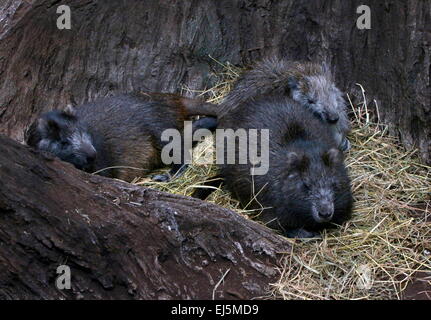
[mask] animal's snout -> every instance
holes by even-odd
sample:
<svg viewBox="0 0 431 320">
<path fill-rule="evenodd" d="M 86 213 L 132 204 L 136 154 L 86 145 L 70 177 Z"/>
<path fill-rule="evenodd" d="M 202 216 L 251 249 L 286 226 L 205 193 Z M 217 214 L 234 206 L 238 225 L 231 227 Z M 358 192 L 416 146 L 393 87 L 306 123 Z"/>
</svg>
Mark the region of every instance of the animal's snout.
<svg viewBox="0 0 431 320">
<path fill-rule="evenodd" d="M 329 208 L 322 208 L 324 209 L 320 209 L 318 212 L 319 217 L 324 221 L 328 221 L 332 218 L 333 214 L 333 209 Z"/>
<path fill-rule="evenodd" d="M 334 212 L 334 207 L 332 202 L 327 201 L 323 201 L 315 206 L 313 209 L 315 217 L 318 222 L 328 222 L 332 219 Z"/>
<path fill-rule="evenodd" d="M 326 119 L 328 123 L 334 124 L 338 122 L 339 118 L 339 115 L 334 113 L 327 113 L 326 115 Z"/>
<path fill-rule="evenodd" d="M 96 154 L 90 154 L 92 155 L 87 155 L 86 161 L 88 162 L 86 163 L 93 163 L 96 159 Z"/>
<path fill-rule="evenodd" d="M 83 146 L 81 152 L 85 157 L 86 162 L 89 164 L 93 163 L 96 159 L 97 155 L 97 151 L 95 149 L 92 145 L 85 145 L 87 146 Z"/>
</svg>

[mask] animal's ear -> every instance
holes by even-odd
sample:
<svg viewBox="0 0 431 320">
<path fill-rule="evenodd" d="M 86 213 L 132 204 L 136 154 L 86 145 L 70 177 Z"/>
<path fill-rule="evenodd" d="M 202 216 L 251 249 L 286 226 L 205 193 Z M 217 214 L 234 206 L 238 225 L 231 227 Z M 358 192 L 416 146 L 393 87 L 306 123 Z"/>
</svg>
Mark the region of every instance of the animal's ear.
<svg viewBox="0 0 431 320">
<path fill-rule="evenodd" d="M 289 77 L 287 81 L 288 87 L 290 90 L 294 90 L 298 89 L 298 81 L 295 77 L 291 76 L 292 77 Z"/>
<path fill-rule="evenodd" d="M 343 157 L 341 152 L 337 149 L 336 148 L 332 148 L 326 152 L 322 155 L 322 159 L 325 165 L 329 167 L 332 167 L 342 162 L 343 161 Z"/>
<path fill-rule="evenodd" d="M 68 104 L 63 112 L 66 115 L 72 117 L 76 117 L 76 108 L 74 107 L 70 104 Z"/>
<path fill-rule="evenodd" d="M 40 118 L 38 121 L 38 129 L 42 136 L 48 136 L 52 139 L 56 139 L 59 138 L 60 134 L 60 126 L 58 122 L 53 118 Z"/>
<path fill-rule="evenodd" d="M 28 128 L 25 132 L 25 136 L 24 134 L 26 144 L 30 146 L 35 147 L 40 140 L 41 139 L 40 134 L 38 130 L 38 121 L 34 121 Z"/>
<path fill-rule="evenodd" d="M 303 171 L 308 165 L 308 159 L 305 155 L 301 155 L 295 152 L 289 152 L 286 157 L 287 164 L 290 169 L 293 170 Z"/>
</svg>

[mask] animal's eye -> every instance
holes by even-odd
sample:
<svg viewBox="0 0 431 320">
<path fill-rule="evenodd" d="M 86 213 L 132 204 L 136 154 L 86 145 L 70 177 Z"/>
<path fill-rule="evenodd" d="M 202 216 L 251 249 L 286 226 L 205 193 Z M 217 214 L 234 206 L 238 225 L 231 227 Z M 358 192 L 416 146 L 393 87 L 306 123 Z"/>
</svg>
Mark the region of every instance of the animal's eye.
<svg viewBox="0 0 431 320">
<path fill-rule="evenodd" d="M 303 188 L 308 191 L 311 189 L 309 184 L 304 182 L 303 184 Z"/>
<path fill-rule="evenodd" d="M 315 100 L 314 99 L 310 99 L 309 97 L 308 102 L 310 104 L 314 104 L 315 102 Z"/>
<path fill-rule="evenodd" d="M 63 146 L 67 146 L 68 145 L 68 141 L 64 140 L 59 143 Z"/>
</svg>

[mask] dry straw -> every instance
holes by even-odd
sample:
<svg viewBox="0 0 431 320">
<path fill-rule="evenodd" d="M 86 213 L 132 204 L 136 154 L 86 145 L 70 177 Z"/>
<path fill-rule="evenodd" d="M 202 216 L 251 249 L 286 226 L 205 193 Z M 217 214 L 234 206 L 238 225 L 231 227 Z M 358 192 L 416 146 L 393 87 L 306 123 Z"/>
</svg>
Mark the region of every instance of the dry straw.
<svg viewBox="0 0 431 320">
<path fill-rule="evenodd" d="M 293 246 L 292 254 L 284 255 L 281 261 L 281 276 L 278 282 L 272 285 L 271 297 L 281 299 L 400 299 L 406 286 L 418 270 L 431 271 L 431 213 L 430 194 L 431 168 L 420 163 L 416 150 L 406 151 L 399 143 L 397 139 L 389 135 L 387 127 L 379 123 L 380 119 L 376 101 L 375 106 L 377 123 L 373 122 L 367 102 L 364 88 L 359 84 L 362 102 L 356 105 L 347 97 L 352 110 L 352 131 L 349 137 L 353 148 L 345 155 L 352 182 L 355 204 L 353 219 L 340 228 L 322 233 L 322 239 L 302 240 L 289 240 Z M 169 183 L 155 183 L 148 179 L 138 180 L 137 184 L 146 186 L 177 194 L 190 195 L 194 188 L 216 174 L 217 170 L 215 164 L 204 164 L 194 163 L 185 175 Z M 200 93 L 208 97 L 210 102 L 219 103 L 228 92 L 241 70 L 229 64 L 222 64 L 223 72 L 217 75 L 219 82 L 212 88 Z M 231 198 L 225 190 L 218 189 L 210 197 L 208 201 L 233 210 L 247 217 L 248 212 L 240 209 L 237 201 Z M 200 159 L 212 149 L 212 139 L 208 138 L 194 150 L 194 159 Z"/>
</svg>

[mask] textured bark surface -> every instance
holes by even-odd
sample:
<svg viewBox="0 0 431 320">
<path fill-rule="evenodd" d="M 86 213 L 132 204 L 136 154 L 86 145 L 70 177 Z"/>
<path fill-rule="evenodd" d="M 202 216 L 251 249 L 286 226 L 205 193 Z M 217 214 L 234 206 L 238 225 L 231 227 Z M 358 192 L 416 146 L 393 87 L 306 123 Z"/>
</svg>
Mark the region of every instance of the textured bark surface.
<svg viewBox="0 0 431 320">
<path fill-rule="evenodd" d="M 195 199 L 168 194 L 97 176 L 89 175 L 45 154 L 39 154 L 0 134 L 0 299 L 76 299 L 212 299 L 213 295 L 217 299 L 246 299 L 268 295 L 269 284 L 278 280 L 279 274 L 275 268 L 279 258 L 277 253 L 290 251 L 287 241 L 261 225 L 246 219 L 231 211 Z M 71 290 L 58 290 L 55 284 L 57 267 L 64 264 L 71 268 Z M 216 286 L 226 272 L 224 280 Z"/>
<path fill-rule="evenodd" d="M 431 1 L 417 0 L 398 1 L 392 0 L 354 0 L 350 1 L 328 0 L 293 0 L 289 1 L 251 0 L 192 1 L 88 0 L 59 1 L 54 0 L 5 0 L 0 6 L 0 131 L 22 142 L 24 129 L 40 111 L 65 106 L 67 102 L 78 103 L 114 92 L 138 89 L 177 92 L 184 86 L 194 89 L 202 89 L 213 84 L 211 73 L 218 65 L 208 55 L 222 62 L 244 65 L 271 53 L 280 53 L 293 59 L 324 60 L 331 61 L 339 86 L 348 92 L 357 91 L 356 83 L 362 84 L 370 101 L 377 100 L 382 121 L 389 124 L 393 134 L 399 134 L 403 143 L 409 147 L 418 146 L 424 159 L 431 160 L 431 114 L 430 87 Z M 59 4 L 70 4 L 72 11 L 72 30 L 57 30 L 56 25 L 56 9 Z M 363 4 L 370 6 L 372 17 L 372 30 L 357 30 L 357 7 Z"/>
</svg>

